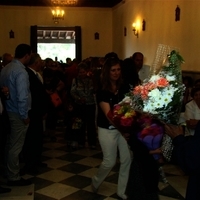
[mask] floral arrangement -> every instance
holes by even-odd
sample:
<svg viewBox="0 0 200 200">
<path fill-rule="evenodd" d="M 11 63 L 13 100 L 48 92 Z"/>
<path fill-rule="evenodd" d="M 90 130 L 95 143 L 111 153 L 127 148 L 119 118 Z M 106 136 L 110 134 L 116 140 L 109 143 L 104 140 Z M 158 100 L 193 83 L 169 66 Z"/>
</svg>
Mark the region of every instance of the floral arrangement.
<svg viewBox="0 0 200 200">
<path fill-rule="evenodd" d="M 165 136 L 168 136 L 164 132 L 163 124 L 160 121 L 167 123 L 177 124 L 179 117 L 183 95 L 185 88 L 184 84 L 182 82 L 182 78 L 180 66 L 184 61 L 177 51 L 173 50 L 167 55 L 167 60 L 166 57 L 164 63 L 158 71 L 154 66 L 154 71 L 151 77 L 142 84 L 137 86 L 129 93 L 126 96 L 122 101 L 115 105 L 113 110 L 108 113 L 108 117 L 113 121 L 117 128 L 121 131 L 123 126 L 123 132 L 126 126 L 130 131 L 132 127 L 137 127 L 137 135 L 138 139 L 144 143 L 149 150 L 154 150 L 162 147 L 166 157 L 169 161 L 171 157 L 172 148 L 173 150 L 171 139 Z M 154 159 L 159 159 L 160 155 L 154 155 Z M 167 138 L 163 141 L 163 138 Z"/>
<path fill-rule="evenodd" d="M 174 49 L 168 56 L 168 63 L 164 66 L 161 69 L 158 73 L 151 76 L 149 80 L 138 86 L 134 88 L 132 92 L 126 95 L 131 98 L 132 104 L 132 108 L 141 112 L 145 112 L 154 116 L 163 121 L 167 123 L 171 123 L 176 124 L 179 117 L 183 95 L 185 88 L 182 82 L 180 69 L 179 67 L 183 60 L 181 56 Z"/>
<path fill-rule="evenodd" d="M 136 110 L 135 112 L 130 104 L 130 102 L 124 101 L 120 103 L 115 105 L 112 110 L 109 111 L 107 115 L 115 126 L 117 128 L 123 133 L 130 132 L 130 130 L 132 126 L 136 120 L 136 114 L 137 116 Z"/>
<path fill-rule="evenodd" d="M 163 129 L 163 125 L 156 119 L 151 116 L 137 111 L 133 109 L 131 103 L 131 98 L 127 97 L 121 102 L 120 102 L 114 106 L 112 110 L 109 111 L 107 115 L 112 122 L 113 124 L 120 132 L 125 133 L 130 133 L 137 132 L 137 136 L 140 141 L 146 145 L 149 150 L 153 150 L 158 149 L 161 145 L 161 140 L 163 136 L 164 131 Z M 157 161 L 160 157 L 160 155 L 156 154 L 155 153 L 154 157 Z"/>
</svg>

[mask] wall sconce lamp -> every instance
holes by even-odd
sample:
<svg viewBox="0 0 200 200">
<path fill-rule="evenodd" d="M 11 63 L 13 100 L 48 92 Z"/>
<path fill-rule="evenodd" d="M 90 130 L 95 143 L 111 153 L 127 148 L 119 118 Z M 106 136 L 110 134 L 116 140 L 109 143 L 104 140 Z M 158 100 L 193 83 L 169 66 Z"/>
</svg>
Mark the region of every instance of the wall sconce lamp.
<svg viewBox="0 0 200 200">
<path fill-rule="evenodd" d="M 132 24 L 133 28 L 133 31 L 135 36 L 137 36 L 137 39 L 139 35 L 137 27 L 135 23 Z"/>
<path fill-rule="evenodd" d="M 145 31 L 146 29 L 146 21 L 144 19 L 142 22 L 142 31 Z"/>
</svg>

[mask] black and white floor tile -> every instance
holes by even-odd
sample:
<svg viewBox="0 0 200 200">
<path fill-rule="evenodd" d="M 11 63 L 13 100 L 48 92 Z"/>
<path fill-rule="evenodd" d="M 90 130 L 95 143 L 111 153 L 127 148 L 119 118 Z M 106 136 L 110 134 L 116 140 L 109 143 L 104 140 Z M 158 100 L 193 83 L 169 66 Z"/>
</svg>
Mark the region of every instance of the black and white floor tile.
<svg viewBox="0 0 200 200">
<path fill-rule="evenodd" d="M 35 175 L 27 174 L 22 177 L 32 179 L 33 184 L 31 186 L 19 187 L 12 187 L 12 192 L 5 194 L 0 194 L 0 199 L 5 200 L 77 200 L 114 200 L 118 199 L 116 194 L 119 163 L 116 163 L 116 165 L 100 187 L 97 194 L 92 193 L 90 186 L 91 182 L 91 178 L 96 172 L 102 160 L 102 153 L 99 146 L 96 150 L 92 150 L 86 146 L 85 148 L 74 150 L 68 147 L 64 138 L 64 134 L 63 127 L 58 127 L 56 135 L 57 141 L 52 143 L 49 138 L 45 138 L 44 142 L 43 161 L 48 167 L 39 169 L 39 174 Z M 159 190 L 160 200 L 183 200 L 185 195 L 186 186 L 188 177 L 176 166 L 169 164 L 165 164 L 163 167 L 167 177 L 168 183 L 159 182 Z M 1 175 L 0 180 L 0 185 L 6 187 L 6 181 Z"/>
</svg>

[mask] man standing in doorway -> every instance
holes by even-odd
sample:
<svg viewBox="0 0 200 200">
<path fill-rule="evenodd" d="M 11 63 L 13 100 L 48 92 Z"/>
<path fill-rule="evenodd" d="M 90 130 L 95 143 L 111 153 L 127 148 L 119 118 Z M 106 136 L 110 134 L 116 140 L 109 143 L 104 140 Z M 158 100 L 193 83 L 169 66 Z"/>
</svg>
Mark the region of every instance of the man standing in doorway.
<svg viewBox="0 0 200 200">
<path fill-rule="evenodd" d="M 9 98 L 5 102 L 5 107 L 8 114 L 10 125 L 10 129 L 11 129 L 10 133 L 7 138 L 6 147 L 6 165 L 8 182 L 7 185 L 12 186 L 21 186 L 30 185 L 32 181 L 23 179 L 19 174 L 20 170 L 19 161 L 19 155 L 23 147 L 26 134 L 29 123 L 28 111 L 30 110 L 31 106 L 31 96 L 29 88 L 29 77 L 27 72 L 24 66 L 29 63 L 30 57 L 32 52 L 30 46 L 26 44 L 19 44 L 15 50 L 15 57 L 6 67 L 2 69 L 0 77 L 0 87 L 6 86 L 9 90 Z"/>
</svg>

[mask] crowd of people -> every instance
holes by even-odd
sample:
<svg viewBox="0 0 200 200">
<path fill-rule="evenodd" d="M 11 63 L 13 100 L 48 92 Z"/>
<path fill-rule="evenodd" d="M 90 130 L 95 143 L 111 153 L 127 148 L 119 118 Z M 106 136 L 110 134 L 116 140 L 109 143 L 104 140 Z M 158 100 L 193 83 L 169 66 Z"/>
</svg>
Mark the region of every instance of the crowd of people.
<svg viewBox="0 0 200 200">
<path fill-rule="evenodd" d="M 130 133 L 124 133 L 119 131 L 107 115 L 114 105 L 121 101 L 126 93 L 150 77 L 150 66 L 144 65 L 144 55 L 140 52 L 136 52 L 128 58 L 121 60 L 115 52 L 107 53 L 103 58 L 95 57 L 91 57 L 81 61 L 74 59 L 67 58 L 65 63 L 60 63 L 50 58 L 42 60 L 39 54 L 32 52 L 30 45 L 25 44 L 21 44 L 16 47 L 14 58 L 10 53 L 5 53 L 2 58 L 2 62 L 0 78 L 1 96 L 0 112 L 1 160 L 5 167 L 5 177 L 8 179 L 7 186 L 24 186 L 32 184 L 30 180 L 22 178 L 22 174 L 26 173 L 37 174 L 40 167 L 46 167 L 47 165 L 41 161 L 43 142 L 43 138 L 47 137 L 52 141 L 56 141 L 56 129 L 58 120 L 62 119 L 66 127 L 65 138 L 67 143 L 70 148 L 84 148 L 87 142 L 90 149 L 95 149 L 98 141 L 101 147 L 103 155 L 103 160 L 97 172 L 92 178 L 91 187 L 93 192 L 97 193 L 100 186 L 115 164 L 118 157 L 120 161 L 117 194 L 121 199 L 148 200 L 158 200 L 159 165 L 145 145 Z M 196 86 L 195 88 L 186 90 L 183 105 L 184 118 L 186 127 L 194 132 L 190 135 L 198 134 L 200 117 L 199 112 L 200 102 L 200 88 Z M 177 140 L 175 136 L 183 135 L 179 126 L 171 130 L 171 126 L 167 125 L 162 125 L 166 127 L 166 132 L 170 137 L 175 138 L 174 158 L 184 171 L 192 174 L 189 180 L 188 188 L 186 198 L 189 200 L 196 200 L 199 195 L 195 189 L 190 189 L 198 180 L 194 178 L 194 174 L 198 174 L 199 165 L 197 165 L 194 171 L 187 169 L 181 159 L 188 155 L 180 155 L 180 149 L 175 140 Z M 0 187 L 0 193 L 10 192 L 10 188 L 4 188 Z M 20 169 L 20 157 L 24 160 L 25 165 L 23 169 Z M 179 130 L 177 135 L 172 134 L 176 128 Z M 196 192 L 191 199 L 190 196 L 191 191 Z M 183 148 L 192 148 L 190 143 Z"/>
</svg>

